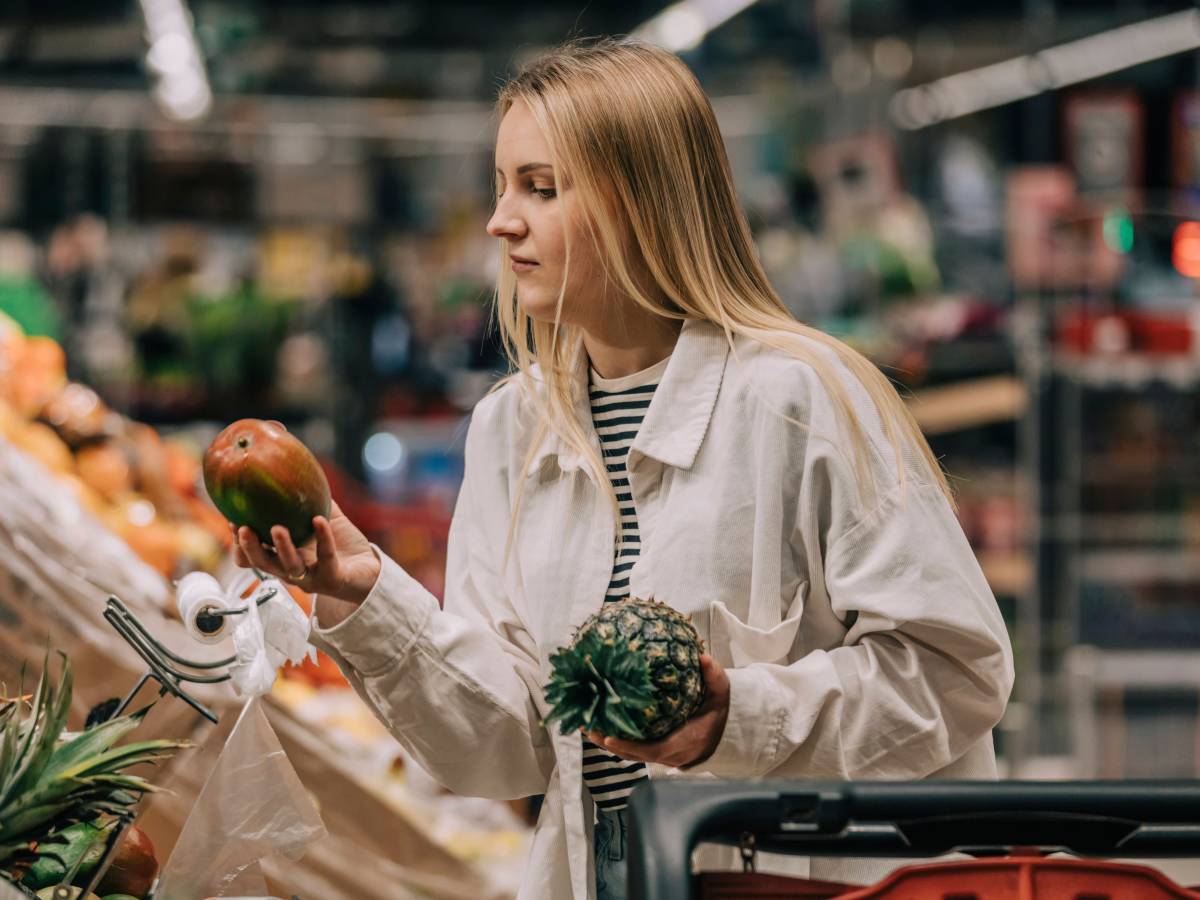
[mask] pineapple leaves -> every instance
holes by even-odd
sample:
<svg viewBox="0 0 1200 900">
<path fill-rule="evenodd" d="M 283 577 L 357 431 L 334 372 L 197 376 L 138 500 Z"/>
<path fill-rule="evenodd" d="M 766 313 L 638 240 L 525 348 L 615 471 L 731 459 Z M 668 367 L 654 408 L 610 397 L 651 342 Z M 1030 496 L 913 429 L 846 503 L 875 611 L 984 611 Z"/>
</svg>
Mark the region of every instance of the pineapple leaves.
<svg viewBox="0 0 1200 900">
<path fill-rule="evenodd" d="M 551 661 L 554 670 L 545 696 L 552 707 L 545 724 L 560 721 L 560 733 L 566 734 L 581 728 L 638 740 L 645 734 L 630 715 L 630 711 L 644 708 L 653 703 L 653 690 L 646 661 L 630 649 L 628 641 L 620 635 L 607 642 L 591 631 L 581 635 L 574 645 L 553 655 Z"/>
<path fill-rule="evenodd" d="M 658 740 L 681 725 L 701 705 L 703 685 L 698 662 L 704 646 L 688 619 L 664 603 L 634 598 L 608 603 L 580 626 L 571 645 L 551 655 L 551 676 L 544 692 L 550 711 L 542 724 L 558 722 L 561 734 L 582 729 L 631 740 Z"/>
<path fill-rule="evenodd" d="M 141 716 L 127 716 L 113 719 L 77 735 L 74 739 L 62 744 L 55 750 L 46 767 L 46 776 L 53 776 L 75 765 L 80 761 L 107 750 L 114 744 L 137 727 L 141 720 Z"/>
<path fill-rule="evenodd" d="M 165 760 L 176 750 L 191 746 L 188 742 L 157 740 L 115 746 L 140 724 L 146 711 L 104 722 L 78 734 L 64 735 L 73 687 L 71 664 L 64 656 L 57 682 L 52 678 L 50 652 L 46 654 L 42 674 L 27 717 L 21 718 L 19 703 L 0 712 L 0 873 L 28 858 L 38 846 L 74 823 L 93 821 L 99 816 L 124 814 L 146 794 L 157 789 L 142 777 L 124 773 L 130 768 Z"/>
<path fill-rule="evenodd" d="M 52 688 L 50 674 L 50 655 L 47 650 L 32 711 L 26 723 L 25 733 L 18 747 L 15 767 L 0 787 L 0 810 L 14 794 L 26 789 L 53 751 L 54 744 L 65 723 L 70 703 L 73 681 L 70 665 L 64 656 L 59 684 Z"/>
</svg>

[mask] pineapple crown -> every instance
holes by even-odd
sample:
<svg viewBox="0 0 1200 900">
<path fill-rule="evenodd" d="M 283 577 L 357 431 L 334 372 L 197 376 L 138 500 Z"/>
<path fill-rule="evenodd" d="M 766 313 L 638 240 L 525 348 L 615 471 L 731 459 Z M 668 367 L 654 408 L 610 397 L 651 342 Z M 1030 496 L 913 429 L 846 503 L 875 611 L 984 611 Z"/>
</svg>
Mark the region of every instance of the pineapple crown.
<svg viewBox="0 0 1200 900">
<path fill-rule="evenodd" d="M 51 683 L 50 658 L 47 653 L 41 679 L 28 716 L 22 718 L 20 701 L 0 706 L 0 874 L 29 859 L 38 845 L 75 823 L 91 821 L 104 814 L 122 815 L 135 805 L 142 795 L 156 789 L 142 777 L 123 774 L 127 768 L 164 759 L 174 750 L 192 745 L 185 742 L 158 740 L 114 746 L 141 723 L 149 707 L 133 715 L 112 719 L 68 738 L 63 733 L 71 703 L 73 678 L 69 661 L 64 656 L 58 683 Z"/>
<path fill-rule="evenodd" d="M 618 635 L 605 640 L 593 630 L 585 630 L 571 647 L 559 651 L 550 657 L 553 670 L 545 696 L 552 709 L 543 724 L 559 721 L 561 734 L 566 734 L 583 729 L 634 740 L 644 740 L 646 735 L 631 713 L 651 705 L 655 698 L 648 664 L 641 654 L 633 652 L 626 637 Z"/>
</svg>

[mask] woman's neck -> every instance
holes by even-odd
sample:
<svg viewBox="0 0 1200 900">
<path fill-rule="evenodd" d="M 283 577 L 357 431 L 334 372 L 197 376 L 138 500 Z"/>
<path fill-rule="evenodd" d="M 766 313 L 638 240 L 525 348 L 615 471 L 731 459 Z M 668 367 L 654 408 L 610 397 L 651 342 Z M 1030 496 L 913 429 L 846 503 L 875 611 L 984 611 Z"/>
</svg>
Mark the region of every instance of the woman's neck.
<svg viewBox="0 0 1200 900">
<path fill-rule="evenodd" d="M 608 335 L 584 331 L 583 342 L 592 366 L 600 377 L 607 379 L 621 378 L 648 368 L 668 357 L 675 347 L 682 325 L 680 321 L 660 318 L 644 324 L 639 329 L 625 329 L 622 334 Z"/>
</svg>

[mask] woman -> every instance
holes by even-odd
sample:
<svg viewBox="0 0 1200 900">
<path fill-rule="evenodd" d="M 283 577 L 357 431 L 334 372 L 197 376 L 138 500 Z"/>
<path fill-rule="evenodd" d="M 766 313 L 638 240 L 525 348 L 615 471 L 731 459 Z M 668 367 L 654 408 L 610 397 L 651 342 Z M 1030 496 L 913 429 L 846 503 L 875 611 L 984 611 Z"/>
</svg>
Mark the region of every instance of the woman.
<svg viewBox="0 0 1200 900">
<path fill-rule="evenodd" d="M 1003 712 L 1012 681 L 1011 652 L 998 609 L 953 513 L 945 478 L 901 400 L 875 367 L 841 343 L 792 319 L 764 276 L 738 203 L 712 108 L 694 76 L 675 56 L 650 46 L 606 40 L 566 46 L 535 61 L 499 93 L 495 212 L 487 227 L 503 248 L 496 311 L 515 371 L 476 407 L 467 437 L 465 477 L 451 528 L 444 607 L 337 512 L 316 520 L 316 544 L 296 549 L 278 527 L 272 556 L 243 528 L 238 562 L 259 567 L 317 594 L 312 635 L 406 748 L 446 787 L 463 794 L 502 798 L 545 794 L 521 898 L 622 897 L 625 799 L 640 779 L 671 774 L 835 778 L 996 777 L 990 732 Z M 548 658 L 601 603 L 629 594 L 661 600 L 691 616 L 712 655 L 703 659 L 708 700 L 695 718 L 661 741 L 642 744 L 560 733 L 543 726 Z M 812 865 L 813 876 L 846 875 L 844 867 Z"/>
</svg>

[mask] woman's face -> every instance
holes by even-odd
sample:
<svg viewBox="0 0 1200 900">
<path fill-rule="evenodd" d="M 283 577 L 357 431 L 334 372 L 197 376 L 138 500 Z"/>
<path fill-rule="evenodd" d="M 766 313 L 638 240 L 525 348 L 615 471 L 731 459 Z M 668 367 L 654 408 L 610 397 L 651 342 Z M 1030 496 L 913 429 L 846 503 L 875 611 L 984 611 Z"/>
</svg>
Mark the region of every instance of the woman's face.
<svg viewBox="0 0 1200 900">
<path fill-rule="evenodd" d="M 533 265 L 524 265 L 512 258 L 501 261 L 516 271 L 518 304 L 534 320 L 553 323 L 565 269 L 567 231 L 570 235 L 572 258 L 560 321 L 588 328 L 589 320 L 601 315 L 604 275 L 591 240 L 579 215 L 567 213 L 561 194 L 565 190 L 551 165 L 548 145 L 527 104 L 519 100 L 506 113 L 498 130 L 496 160 L 497 207 L 486 228 L 491 236 L 507 239 L 510 256 L 532 261 Z"/>
</svg>

